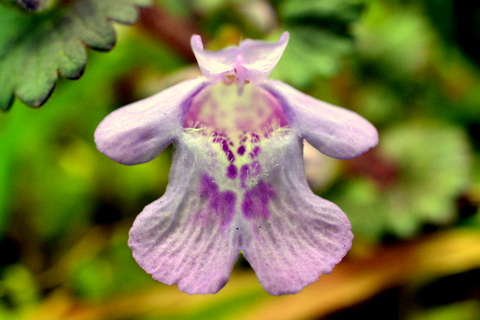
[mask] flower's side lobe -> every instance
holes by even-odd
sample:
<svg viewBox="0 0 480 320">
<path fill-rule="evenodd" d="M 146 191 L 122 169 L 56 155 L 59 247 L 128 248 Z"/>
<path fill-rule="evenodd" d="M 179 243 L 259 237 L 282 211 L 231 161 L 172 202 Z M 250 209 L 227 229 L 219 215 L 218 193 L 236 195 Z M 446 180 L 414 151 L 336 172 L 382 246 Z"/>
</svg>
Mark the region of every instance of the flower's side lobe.
<svg viewBox="0 0 480 320">
<path fill-rule="evenodd" d="M 352 111 L 335 106 L 313 98 L 279 81 L 269 80 L 261 85 L 264 88 L 277 98 L 286 109 L 285 111 L 291 119 L 292 129 L 304 138 L 319 151 L 331 157 L 338 159 L 351 159 L 357 157 L 378 144 L 378 134 L 376 128 L 361 116 Z"/>
<path fill-rule="evenodd" d="M 183 82 L 146 99 L 134 103 L 116 110 L 110 114 L 100 123 L 95 132 L 94 137 L 97 149 L 112 159 L 122 164 L 133 165 L 147 162 L 153 159 L 165 149 L 182 131 L 181 123 L 184 109 L 191 99 L 204 85 L 205 80 L 200 78 Z"/>
</svg>

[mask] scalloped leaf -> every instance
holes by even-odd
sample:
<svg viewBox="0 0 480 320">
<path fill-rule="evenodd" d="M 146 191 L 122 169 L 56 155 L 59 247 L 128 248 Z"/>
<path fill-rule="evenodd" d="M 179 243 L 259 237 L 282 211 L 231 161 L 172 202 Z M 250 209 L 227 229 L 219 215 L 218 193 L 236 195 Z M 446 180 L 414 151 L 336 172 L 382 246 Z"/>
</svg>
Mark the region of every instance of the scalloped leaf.
<svg viewBox="0 0 480 320">
<path fill-rule="evenodd" d="M 138 18 L 138 7 L 150 6 L 151 0 L 77 0 L 68 5 L 59 5 L 53 9 L 41 14 L 25 14 L 0 6 L 0 31 L 0 95 L 0 109 L 7 110 L 11 107 L 15 96 L 30 107 L 38 107 L 45 103 L 53 91 L 59 74 L 67 79 L 77 79 L 82 76 L 87 62 L 86 46 L 98 51 L 109 51 L 114 47 L 116 40 L 116 34 L 111 22 L 129 25 L 135 23 Z"/>
</svg>

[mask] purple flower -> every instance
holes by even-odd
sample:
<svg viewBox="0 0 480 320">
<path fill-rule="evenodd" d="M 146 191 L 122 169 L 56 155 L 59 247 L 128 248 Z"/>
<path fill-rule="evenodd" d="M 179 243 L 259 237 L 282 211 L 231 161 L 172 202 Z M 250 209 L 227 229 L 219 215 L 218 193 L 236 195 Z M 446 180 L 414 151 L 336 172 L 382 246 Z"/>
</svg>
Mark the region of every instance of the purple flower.
<svg viewBox="0 0 480 320">
<path fill-rule="evenodd" d="M 354 112 L 331 105 L 308 96 L 281 82 L 267 78 L 277 63 L 287 45 L 289 34 L 285 32 L 276 44 L 246 39 L 237 47 L 230 47 L 217 51 L 205 51 L 199 35 L 192 36 L 191 44 L 204 77 L 182 82 L 153 96 L 114 111 L 103 120 L 95 132 L 95 141 L 100 151 L 119 163 L 131 165 L 149 162 L 173 142 L 175 149 L 167 190 L 161 198 L 147 206 L 136 219 L 130 232 L 129 245 L 138 264 L 157 280 L 170 285 L 177 284 L 180 290 L 192 294 L 216 293 L 225 285 L 241 251 L 254 270 L 262 286 L 270 293 L 276 295 L 297 293 L 305 286 L 317 280 L 321 274 L 329 273 L 350 249 L 353 236 L 348 218 L 336 205 L 317 196 L 308 188 L 303 165 L 303 139 L 328 156 L 340 159 L 348 159 L 358 156 L 377 144 L 377 131 L 369 122 Z"/>
</svg>

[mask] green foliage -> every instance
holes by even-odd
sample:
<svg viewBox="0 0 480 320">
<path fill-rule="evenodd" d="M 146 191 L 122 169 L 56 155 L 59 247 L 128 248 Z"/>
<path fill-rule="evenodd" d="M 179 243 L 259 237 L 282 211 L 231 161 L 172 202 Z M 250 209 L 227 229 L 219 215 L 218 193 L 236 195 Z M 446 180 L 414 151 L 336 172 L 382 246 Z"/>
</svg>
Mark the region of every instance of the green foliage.
<svg viewBox="0 0 480 320">
<path fill-rule="evenodd" d="M 281 1 L 278 7 L 278 11 L 284 28 L 291 33 L 290 43 L 271 77 L 279 78 L 301 87 L 311 85 L 313 79 L 317 77 L 331 77 L 339 71 L 342 61 L 342 57 L 351 52 L 353 41 L 351 34 L 351 24 L 360 18 L 362 7 L 357 1 L 348 0 L 334 1 L 313 1 L 292 0 L 288 1 Z"/>
<path fill-rule="evenodd" d="M 425 223 L 440 225 L 454 222 L 456 211 L 455 201 L 467 188 L 470 182 L 470 170 L 472 157 L 465 132 L 461 128 L 448 125 L 429 122 L 399 124 L 382 133 L 378 150 L 382 159 L 393 165 L 394 171 L 390 177 L 382 175 L 383 181 L 376 183 L 370 179 L 353 179 L 347 182 L 342 192 L 338 193 L 332 200 L 345 210 L 351 219 L 354 233 L 369 238 L 377 238 L 386 233 L 390 233 L 402 238 L 407 238 L 419 233 Z"/>
<path fill-rule="evenodd" d="M 85 45 L 95 50 L 107 51 L 112 49 L 116 40 L 115 32 L 110 21 L 126 24 L 133 24 L 139 17 L 135 6 L 145 6 L 149 4 L 149 0 L 119 0 L 115 1 L 101 0 L 79 0 L 70 5 L 59 5 L 45 13 L 30 15 L 0 7 L 0 28 L 3 32 L 0 36 L 0 89 L 0 109 L 6 110 L 13 104 L 14 95 L 30 107 L 39 107 L 48 99 L 52 92 L 56 83 L 58 74 L 70 79 L 77 79 L 83 75 L 87 60 Z"/>
</svg>

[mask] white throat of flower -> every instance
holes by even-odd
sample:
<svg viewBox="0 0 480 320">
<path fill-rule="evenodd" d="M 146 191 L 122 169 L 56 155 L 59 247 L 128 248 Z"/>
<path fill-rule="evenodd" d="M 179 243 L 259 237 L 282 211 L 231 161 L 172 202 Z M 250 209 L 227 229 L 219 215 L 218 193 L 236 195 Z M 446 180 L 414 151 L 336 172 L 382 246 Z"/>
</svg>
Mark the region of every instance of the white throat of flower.
<svg viewBox="0 0 480 320">
<path fill-rule="evenodd" d="M 262 88 L 243 81 L 241 86 L 238 82 L 241 78 L 234 82 L 219 82 L 209 86 L 202 91 L 193 99 L 192 104 L 184 119 L 185 132 L 197 136 L 202 136 L 209 140 L 214 151 L 213 156 L 225 163 L 227 177 L 234 179 L 239 175 L 239 171 L 244 165 L 255 162 L 262 151 L 263 145 L 272 138 L 284 135 L 288 130 L 288 121 L 278 100 L 271 94 Z"/>
</svg>

